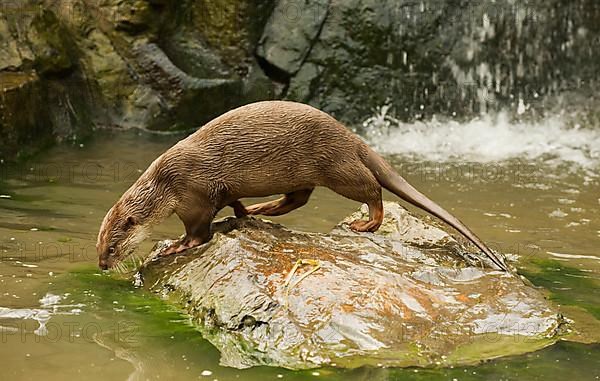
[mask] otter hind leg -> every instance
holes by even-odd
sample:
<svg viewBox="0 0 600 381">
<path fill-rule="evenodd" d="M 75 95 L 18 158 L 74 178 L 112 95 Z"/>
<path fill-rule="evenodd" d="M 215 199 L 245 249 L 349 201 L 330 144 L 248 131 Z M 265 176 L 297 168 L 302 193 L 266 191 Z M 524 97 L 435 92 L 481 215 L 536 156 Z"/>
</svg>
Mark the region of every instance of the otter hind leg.
<svg viewBox="0 0 600 381">
<path fill-rule="evenodd" d="M 369 220 L 358 220 L 354 221 L 350 224 L 350 228 L 354 231 L 359 232 L 374 232 L 382 225 L 384 213 L 382 199 L 382 190 L 381 186 L 369 169 L 360 163 L 354 163 L 342 168 L 335 168 L 330 171 L 331 176 L 326 186 L 335 192 L 345 197 L 368 205 L 369 211 Z"/>
<path fill-rule="evenodd" d="M 246 209 L 250 215 L 254 215 L 277 216 L 285 214 L 306 204 L 314 188 L 303 190 L 288 193 L 283 197 L 273 201 L 252 205 L 246 208 Z"/>
<path fill-rule="evenodd" d="M 236 218 L 241 218 L 246 216 L 249 214 L 248 211 L 244 205 L 238 200 L 237 200 L 232 203 L 228 205 L 233 208 Z"/>
</svg>

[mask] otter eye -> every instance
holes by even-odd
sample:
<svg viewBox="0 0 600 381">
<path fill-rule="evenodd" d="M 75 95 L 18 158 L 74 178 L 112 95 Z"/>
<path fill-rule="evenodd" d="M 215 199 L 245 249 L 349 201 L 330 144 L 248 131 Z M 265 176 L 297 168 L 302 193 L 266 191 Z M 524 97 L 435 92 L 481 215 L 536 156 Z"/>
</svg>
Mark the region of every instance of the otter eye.
<svg viewBox="0 0 600 381">
<path fill-rule="evenodd" d="M 109 246 L 109 254 L 114 254 L 115 252 L 115 247 L 111 246 L 110 248 Z"/>
<path fill-rule="evenodd" d="M 137 224 L 137 218 L 132 216 L 128 216 L 125 223 L 125 228 L 127 229 Z"/>
</svg>

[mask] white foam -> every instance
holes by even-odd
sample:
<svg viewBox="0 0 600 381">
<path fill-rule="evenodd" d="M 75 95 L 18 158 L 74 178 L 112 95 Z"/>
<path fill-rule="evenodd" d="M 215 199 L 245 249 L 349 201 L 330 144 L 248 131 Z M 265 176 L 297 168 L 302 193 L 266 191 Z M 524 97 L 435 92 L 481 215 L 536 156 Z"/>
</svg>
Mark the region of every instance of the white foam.
<svg viewBox="0 0 600 381">
<path fill-rule="evenodd" d="M 52 293 L 47 293 L 44 297 L 39 300 L 40 303 L 42 307 L 47 307 L 57 305 L 62 299 L 62 297 L 58 295 L 50 294 Z"/>
<path fill-rule="evenodd" d="M 550 117 L 538 122 L 512 122 L 506 113 L 482 116 L 465 123 L 453 121 L 440 121 L 435 119 L 425 122 L 404 123 L 389 115 L 390 107 L 384 106 L 372 117 L 363 122 L 366 141 L 379 152 L 386 154 L 411 156 L 433 161 L 450 161 L 459 159 L 476 162 L 496 162 L 514 159 L 575 163 L 587 169 L 598 167 L 600 163 L 600 129 L 584 128 L 576 124 L 569 124 L 565 118 L 560 116 Z"/>
<path fill-rule="evenodd" d="M 567 259 L 585 259 L 596 260 L 600 261 L 600 257 L 595 256 L 591 255 L 579 255 L 560 253 L 548 251 L 547 252 L 547 253 L 555 257 Z"/>
<path fill-rule="evenodd" d="M 48 333 L 46 326 L 52 315 L 60 314 L 63 315 L 78 315 L 83 311 L 79 309 L 85 305 L 81 304 L 69 305 L 71 304 L 64 305 L 58 304 L 67 296 L 61 296 L 48 293 L 39 300 L 41 308 L 23 308 L 17 309 L 2 307 L 0 305 L 0 320 L 5 319 L 11 319 L 34 320 L 38 322 L 39 326 L 34 331 L 35 334 L 41 336 L 46 336 Z M 67 308 L 71 308 L 71 311 L 61 311 Z M 3 331 L 5 329 L 0 326 Z"/>
</svg>

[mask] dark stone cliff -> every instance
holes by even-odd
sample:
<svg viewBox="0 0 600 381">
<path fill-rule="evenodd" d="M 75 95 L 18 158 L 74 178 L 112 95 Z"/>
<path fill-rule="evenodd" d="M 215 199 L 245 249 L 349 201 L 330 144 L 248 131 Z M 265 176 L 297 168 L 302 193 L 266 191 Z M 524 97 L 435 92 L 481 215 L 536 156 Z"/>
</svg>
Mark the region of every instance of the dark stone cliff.
<svg viewBox="0 0 600 381">
<path fill-rule="evenodd" d="M 561 1 L 557 0 L 482 1 L 442 0 L 413 1 L 335 0 L 185 0 L 174 2 L 163 0 L 0 0 L 0 159 L 13 160 L 21 153 L 61 139 L 88 136 L 94 127 L 141 128 L 153 130 L 193 129 L 234 106 L 258 100 L 283 98 L 310 103 L 349 123 L 359 123 L 377 107 L 388 103 L 401 119 L 425 118 L 437 113 L 461 117 L 524 103 L 535 116 L 561 101 L 560 95 L 576 92 L 591 102 L 598 79 L 600 56 L 600 4 L 594 0 Z"/>
</svg>

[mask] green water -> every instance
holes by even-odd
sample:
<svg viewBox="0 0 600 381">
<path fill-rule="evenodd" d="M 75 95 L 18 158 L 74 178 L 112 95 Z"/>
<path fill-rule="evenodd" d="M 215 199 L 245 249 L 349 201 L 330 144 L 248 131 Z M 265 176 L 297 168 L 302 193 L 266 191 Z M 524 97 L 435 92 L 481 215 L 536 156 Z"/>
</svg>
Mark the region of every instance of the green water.
<svg viewBox="0 0 600 381">
<path fill-rule="evenodd" d="M 186 317 L 154 296 L 134 287 L 129 279 L 96 271 L 95 237 L 105 212 L 156 156 L 179 139 L 172 136 L 145 136 L 130 132 L 120 134 L 106 133 L 80 146 L 59 146 L 16 167 L 0 166 L 0 311 L 2 379 L 19 380 L 35 379 L 58 380 L 80 377 L 89 380 L 163 379 L 252 380 L 285 379 L 380 380 L 563 380 L 567 377 L 578 380 L 596 380 L 600 378 L 600 345 L 564 342 L 531 354 L 486 362 L 477 366 L 449 369 L 391 369 L 367 368 L 344 370 L 330 368 L 299 372 L 264 367 L 238 370 L 219 366 L 219 353 L 190 326 Z M 519 255 L 517 268 L 535 284 L 543 287 L 548 296 L 573 323 L 573 339 L 590 342 L 600 339 L 600 226 L 597 221 L 600 205 L 599 169 L 583 170 L 539 163 L 512 161 L 494 165 L 495 176 L 477 164 L 456 162 L 444 165 L 395 157 L 390 159 L 411 183 L 457 215 L 497 250 Z M 317 190 L 308 205 L 276 220 L 296 229 L 325 232 L 359 205 L 325 190 Z M 177 237 L 183 230 L 177 218 L 171 218 L 156 229 L 154 235 L 138 250 L 146 254 L 156 240 Z M 39 335 L 39 320 L 47 320 L 45 335 Z"/>
</svg>

